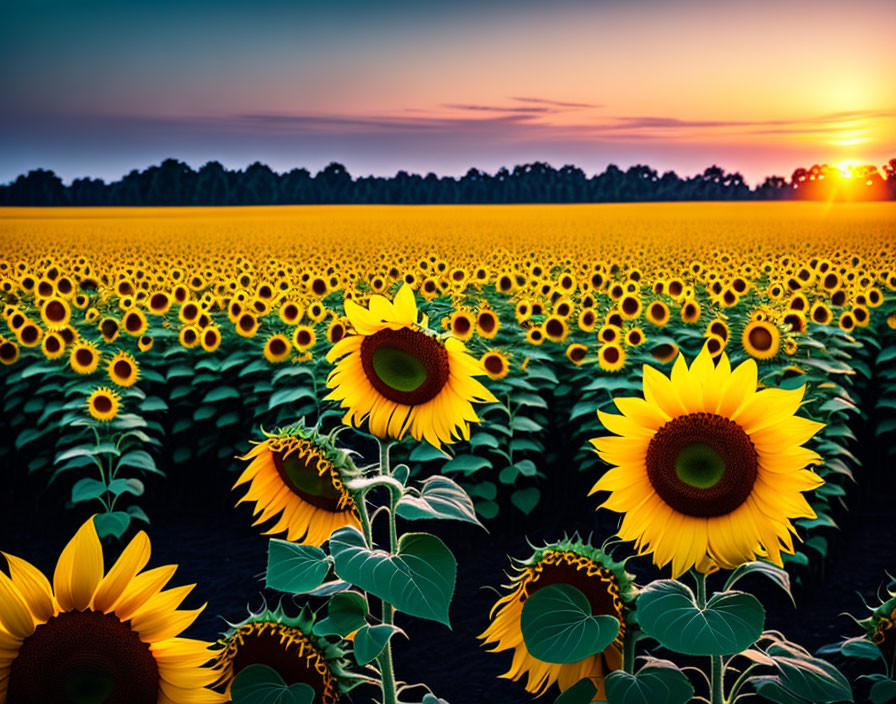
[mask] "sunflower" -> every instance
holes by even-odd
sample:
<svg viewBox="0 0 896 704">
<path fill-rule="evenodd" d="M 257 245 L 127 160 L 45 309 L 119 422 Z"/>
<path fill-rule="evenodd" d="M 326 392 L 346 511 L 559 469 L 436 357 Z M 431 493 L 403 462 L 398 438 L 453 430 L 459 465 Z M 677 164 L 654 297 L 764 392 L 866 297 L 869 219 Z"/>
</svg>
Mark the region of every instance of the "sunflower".
<svg viewBox="0 0 896 704">
<path fill-rule="evenodd" d="M 100 387 L 93 391 L 87 401 L 87 405 L 88 411 L 93 418 L 102 421 L 109 421 L 114 419 L 118 415 L 120 396 L 107 387 Z"/>
<path fill-rule="evenodd" d="M 507 588 L 513 591 L 499 599 L 492 609 L 490 626 L 479 637 L 487 645 L 494 644 L 493 653 L 513 649 L 513 659 L 510 669 L 499 677 L 517 681 L 527 674 L 526 691 L 540 695 L 556 682 L 562 692 L 587 676 L 591 679 L 598 691 L 597 699 L 604 700 L 603 679 L 608 672 L 622 668 L 622 643 L 628 626 L 626 622 L 636 591 L 623 563 L 613 561 L 606 553 L 577 539 L 565 539 L 539 549 L 528 559 L 514 565 L 516 572 Z M 539 589 L 554 584 L 568 584 L 578 589 L 585 595 L 592 607 L 592 615 L 610 615 L 618 619 L 620 626 L 616 639 L 602 652 L 571 664 L 551 664 L 537 659 L 528 653 L 521 631 L 521 616 L 525 600 Z"/>
<path fill-rule="evenodd" d="M 600 457 L 613 466 L 591 490 L 612 492 L 602 507 L 625 514 L 618 534 L 625 540 L 634 540 L 639 551 L 652 553 L 657 566 L 671 564 L 675 578 L 694 565 L 703 572 L 719 566 L 730 569 L 761 556 L 781 566 L 781 549 L 793 553 L 791 519 L 816 516 L 801 492 L 818 488 L 824 481 L 805 466 L 821 461 L 816 453 L 801 446 L 824 425 L 796 415 L 806 387 L 793 390 L 767 389 L 757 392 L 757 365 L 749 359 L 732 371 L 724 352 L 715 367 L 706 346 L 689 369 L 682 355 L 676 360 L 670 379 L 646 364 L 643 371 L 644 398 L 615 398 L 621 416 L 598 412 L 602 424 L 615 435 L 591 440 Z"/>
<path fill-rule="evenodd" d="M 193 348 L 200 344 L 200 340 L 199 329 L 193 325 L 187 325 L 180 330 L 179 335 L 179 342 L 182 347 L 189 349 Z"/>
<path fill-rule="evenodd" d="M 148 328 L 148 322 L 144 313 L 137 308 L 133 308 L 125 313 L 122 319 L 122 326 L 126 333 L 134 337 L 139 337 L 143 335 Z"/>
<path fill-rule="evenodd" d="M 268 362 L 277 363 L 284 361 L 292 351 L 292 345 L 289 339 L 283 334 L 277 334 L 272 336 L 265 342 L 264 351 L 265 358 Z"/>
<path fill-rule="evenodd" d="M 568 335 L 569 329 L 566 320 L 562 317 L 555 314 L 547 318 L 542 326 L 545 334 L 550 341 L 555 342 L 563 342 Z"/>
<path fill-rule="evenodd" d="M 79 341 L 73 346 L 69 355 L 69 364 L 74 371 L 80 374 L 89 374 L 94 372 L 97 368 L 99 363 L 100 357 L 99 353 L 92 343 L 85 341 Z"/>
<path fill-rule="evenodd" d="M 526 342 L 534 346 L 540 346 L 546 338 L 542 326 L 537 326 L 528 329 L 526 337 Z"/>
<path fill-rule="evenodd" d="M 685 323 L 695 323 L 699 321 L 701 314 L 701 307 L 698 301 L 691 299 L 687 299 L 689 300 L 683 301 L 680 313 L 681 320 Z"/>
<path fill-rule="evenodd" d="M 26 347 L 34 347 L 38 345 L 43 337 L 42 330 L 38 325 L 30 320 L 25 320 L 27 321 L 16 330 L 16 334 L 20 344 Z"/>
<path fill-rule="evenodd" d="M 184 611 L 177 608 L 194 587 L 188 586 L 161 591 L 177 567 L 172 565 L 141 572 L 150 558 L 150 541 L 142 530 L 133 539 L 107 574 L 104 570 L 103 551 L 92 518 L 84 524 L 60 554 L 51 585 L 47 578 L 27 561 L 5 554 L 11 576 L 0 574 L 0 702 L 125 702 L 136 704 L 200 704 L 225 701 L 222 696 L 206 688 L 216 681 L 216 671 L 202 666 L 215 655 L 209 643 L 177 637 L 203 610 Z"/>
<path fill-rule="evenodd" d="M 606 372 L 616 372 L 620 370 L 625 366 L 626 358 L 625 350 L 620 344 L 614 343 L 608 343 L 601 346 L 598 350 L 598 363 L 601 369 Z"/>
<path fill-rule="evenodd" d="M 509 363 L 507 357 L 502 353 L 496 350 L 490 350 L 483 354 L 480 361 L 485 372 L 491 379 L 498 380 L 503 378 L 508 374 L 509 368 Z"/>
<path fill-rule="evenodd" d="M 294 330 L 292 338 L 292 342 L 296 349 L 301 352 L 306 351 L 315 345 L 316 341 L 316 334 L 314 328 L 310 326 L 299 325 Z"/>
<path fill-rule="evenodd" d="M 650 350 L 651 355 L 654 359 L 663 364 L 666 364 L 672 361 L 678 354 L 679 350 L 678 346 L 673 343 L 661 343 Z"/>
<path fill-rule="evenodd" d="M 253 515 L 261 514 L 253 525 L 267 521 L 280 514 L 279 518 L 273 527 L 265 531 L 266 535 L 287 533 L 287 540 L 318 546 L 327 541 L 332 531 L 344 526 L 354 526 L 360 528 L 354 500 L 344 486 L 344 480 L 352 477 L 357 471 L 348 455 L 334 446 L 331 439 L 297 423 L 270 435 L 240 460 L 252 460 L 236 482 L 234 488 L 249 482 L 248 492 L 238 502 L 252 501 L 256 504 Z"/>
<path fill-rule="evenodd" d="M 59 296 L 54 296 L 45 301 L 41 309 L 41 319 L 48 330 L 57 330 L 66 326 L 71 318 L 71 308 L 69 302 Z"/>
<path fill-rule="evenodd" d="M 360 682 L 360 678 L 348 671 L 341 645 L 313 636 L 314 616 L 308 607 L 304 607 L 297 617 L 288 617 L 279 606 L 275 611 L 267 610 L 251 614 L 242 623 L 234 625 L 217 643 L 222 648 L 213 667 L 220 673 L 217 688 L 224 688 L 229 701 L 230 689 L 234 678 L 242 669 L 254 664 L 263 664 L 275 670 L 287 685 L 302 683 L 309 685 L 315 692 L 314 702 L 320 704 L 335 704 L 342 695 Z"/>
<path fill-rule="evenodd" d="M 496 335 L 500 327 L 500 321 L 498 316 L 493 310 L 486 308 L 482 308 L 478 313 L 476 321 L 476 332 L 482 337 L 486 339 L 493 339 Z"/>
<path fill-rule="evenodd" d="M 348 300 L 344 305 L 356 334 L 348 336 L 332 347 L 326 358 L 337 365 L 327 379 L 327 386 L 333 390 L 327 397 L 348 410 L 342 422 L 359 426 L 367 419 L 370 432 L 379 437 L 402 438 L 408 430 L 417 441 L 423 439 L 437 447 L 458 437 L 469 438 L 469 422 L 479 422 L 471 402 L 495 401 L 494 395 L 473 377 L 485 373 L 479 362 L 470 356 L 462 342 L 451 337 L 444 340 L 428 331 L 426 315 L 418 324 L 418 313 L 412 289 L 404 284 L 391 303 L 382 296 L 371 296 L 368 310 Z"/>
<path fill-rule="evenodd" d="M 240 336 L 249 338 L 254 337 L 257 332 L 260 325 L 260 322 L 256 316 L 250 312 L 243 312 L 238 317 L 235 324 L 235 330 Z"/>
<path fill-rule="evenodd" d="M 220 345 L 222 338 L 220 330 L 217 325 L 210 325 L 202 330 L 199 336 L 199 340 L 202 347 L 206 352 L 214 352 Z"/>
<path fill-rule="evenodd" d="M 637 347 L 644 343 L 646 338 L 642 330 L 638 327 L 632 327 L 626 334 L 625 338 L 626 344 L 632 347 Z"/>
<path fill-rule="evenodd" d="M 451 314 L 448 318 L 446 327 L 448 328 L 453 336 L 459 340 L 464 341 L 471 339 L 476 329 L 474 320 L 472 314 L 464 310 L 458 310 Z"/>
<path fill-rule="evenodd" d="M 163 316 L 169 311 L 173 303 L 173 299 L 171 295 L 164 291 L 156 291 L 149 296 L 149 310 L 151 314 L 158 316 Z"/>
<path fill-rule="evenodd" d="M 574 364 L 577 366 L 581 365 L 584 361 L 588 351 L 587 346 L 577 343 L 573 343 L 568 346 L 565 352 L 566 357 Z"/>
<path fill-rule="evenodd" d="M 60 357 L 64 354 L 66 345 L 63 336 L 58 332 L 53 331 L 43 337 L 41 345 L 42 351 L 46 359 L 54 360 Z"/>
<path fill-rule="evenodd" d="M 19 358 L 19 346 L 14 342 L 0 338 L 0 363 L 6 366 L 14 364 Z"/>
<path fill-rule="evenodd" d="M 278 313 L 281 321 L 288 325 L 295 325 L 300 321 L 304 313 L 304 307 L 300 302 L 293 300 L 285 300 L 280 306 Z"/>
<path fill-rule="evenodd" d="M 772 359 L 777 355 L 780 347 L 780 334 L 778 328 L 767 320 L 755 319 L 746 325 L 743 331 L 741 340 L 744 350 L 752 357 L 762 360 Z"/>
<path fill-rule="evenodd" d="M 107 370 L 110 378 L 117 386 L 127 387 L 131 386 L 137 381 L 139 374 L 139 368 L 137 363 L 131 355 L 124 351 L 120 351 L 112 358 L 107 367 Z"/>
</svg>

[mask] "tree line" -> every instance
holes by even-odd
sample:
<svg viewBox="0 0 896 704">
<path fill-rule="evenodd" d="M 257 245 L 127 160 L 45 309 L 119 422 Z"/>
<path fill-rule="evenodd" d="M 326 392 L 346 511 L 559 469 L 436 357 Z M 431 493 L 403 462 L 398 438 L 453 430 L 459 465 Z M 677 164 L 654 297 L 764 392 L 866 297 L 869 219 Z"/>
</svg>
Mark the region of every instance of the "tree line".
<svg viewBox="0 0 896 704">
<path fill-rule="evenodd" d="M 568 164 L 558 169 L 541 161 L 498 170 L 494 175 L 471 167 L 463 177 L 411 174 L 402 170 L 392 177 L 365 176 L 353 178 L 344 165 L 333 162 L 315 174 L 301 167 L 280 174 L 258 161 L 243 170 L 228 170 L 218 161 L 210 161 L 197 170 L 177 159 L 167 159 L 157 166 L 132 171 L 119 180 L 109 183 L 100 179 L 78 178 L 67 185 L 51 170 L 35 169 L 0 187 L 0 206 L 194 206 L 318 204 L 418 204 L 635 202 L 655 201 L 829 199 L 896 199 L 896 157 L 880 170 L 873 166 L 859 168 L 845 180 L 838 169 L 825 165 L 795 169 L 790 179 L 772 175 L 751 189 L 739 172 L 730 173 L 715 165 L 692 177 L 679 177 L 673 170 L 661 174 L 646 165 L 636 165 L 623 170 L 612 164 L 601 173 L 588 177 L 582 169 Z"/>
</svg>

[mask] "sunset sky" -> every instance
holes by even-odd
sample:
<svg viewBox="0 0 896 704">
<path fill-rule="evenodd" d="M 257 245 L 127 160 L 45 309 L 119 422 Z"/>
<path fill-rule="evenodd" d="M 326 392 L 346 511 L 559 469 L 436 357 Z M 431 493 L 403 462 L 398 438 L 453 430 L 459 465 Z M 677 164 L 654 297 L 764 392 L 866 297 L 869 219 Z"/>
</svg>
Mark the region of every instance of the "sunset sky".
<svg viewBox="0 0 896 704">
<path fill-rule="evenodd" d="M 0 5 L 0 184 L 38 166 L 55 170 L 66 181 L 85 175 L 113 179 L 173 156 L 198 167 L 212 158 L 237 169 L 259 159 L 280 172 L 300 165 L 315 171 L 335 159 L 355 174 L 392 175 L 398 170 L 458 175 L 473 167 L 489 170 L 533 160 L 576 164 L 591 174 L 612 162 L 624 168 L 637 162 L 690 175 L 713 163 L 744 173 L 750 183 L 815 163 L 881 163 L 896 155 L 896 4 L 895 0 L 796 1 L 522 0 L 432 2 L 387 0 L 375 2 L 196 1 L 58 2 L 32 0 Z"/>
</svg>

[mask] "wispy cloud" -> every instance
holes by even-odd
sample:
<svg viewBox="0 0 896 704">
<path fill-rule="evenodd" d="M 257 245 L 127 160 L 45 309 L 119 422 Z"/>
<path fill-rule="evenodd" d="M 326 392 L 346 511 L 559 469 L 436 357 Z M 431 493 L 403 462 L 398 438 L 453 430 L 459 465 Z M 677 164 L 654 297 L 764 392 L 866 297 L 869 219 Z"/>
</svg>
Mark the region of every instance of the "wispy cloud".
<svg viewBox="0 0 896 704">
<path fill-rule="evenodd" d="M 557 112 L 547 107 L 497 106 L 470 104 L 443 103 L 442 107 L 455 110 L 478 112 L 503 113 L 542 114 Z"/>
<path fill-rule="evenodd" d="M 601 108 L 605 106 L 600 104 L 560 101 L 535 97 L 512 97 L 509 99 L 520 102 L 542 104 L 556 107 L 577 108 Z"/>
</svg>

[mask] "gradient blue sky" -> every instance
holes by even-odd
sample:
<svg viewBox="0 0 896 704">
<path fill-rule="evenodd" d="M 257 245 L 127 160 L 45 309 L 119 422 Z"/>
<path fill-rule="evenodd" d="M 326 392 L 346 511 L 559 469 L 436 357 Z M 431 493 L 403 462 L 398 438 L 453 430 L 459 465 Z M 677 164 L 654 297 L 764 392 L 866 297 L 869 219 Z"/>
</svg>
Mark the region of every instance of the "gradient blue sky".
<svg viewBox="0 0 896 704">
<path fill-rule="evenodd" d="M 411 2 L 404 1 L 303 3 L 260 0 L 250 3 L 190 1 L 67 2 L 3 0 L 0 10 L 0 183 L 35 167 L 52 168 L 66 180 L 85 175 L 113 179 L 173 155 L 197 167 L 214 158 L 235 169 L 260 159 L 280 171 L 301 165 L 315 171 L 333 159 L 343 162 L 353 174 L 393 174 L 399 169 L 457 175 L 474 166 L 488 170 L 532 160 L 577 164 L 591 174 L 612 162 L 624 167 L 639 162 L 689 175 L 712 163 L 743 172 L 752 183 L 771 173 L 789 174 L 794 167 L 824 161 L 881 163 L 896 154 L 896 61 L 892 61 L 892 37 L 896 35 L 896 3 L 892 0 L 836 1 L 606 0 Z"/>
</svg>

